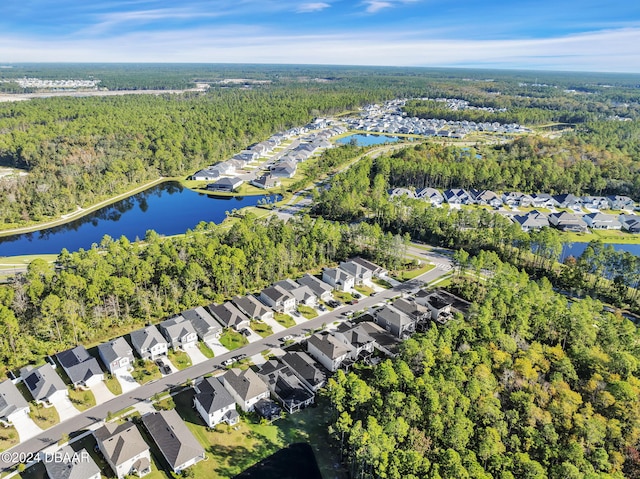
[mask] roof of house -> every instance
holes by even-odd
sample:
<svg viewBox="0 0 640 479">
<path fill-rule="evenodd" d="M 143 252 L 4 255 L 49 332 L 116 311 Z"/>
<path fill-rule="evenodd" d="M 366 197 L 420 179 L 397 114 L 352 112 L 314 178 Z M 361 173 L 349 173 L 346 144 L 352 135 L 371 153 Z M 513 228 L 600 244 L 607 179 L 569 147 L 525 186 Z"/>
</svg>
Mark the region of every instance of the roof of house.
<svg viewBox="0 0 640 479">
<path fill-rule="evenodd" d="M 225 177 L 220 179 L 213 183 L 213 185 L 221 187 L 228 187 L 235 188 L 239 186 L 244 182 L 241 178 L 235 177 L 231 178 L 229 177 Z"/>
<path fill-rule="evenodd" d="M 265 174 L 251 181 L 252 184 L 265 188 L 269 188 L 275 186 L 277 186 L 280 182 L 278 179 L 269 174 Z"/>
<path fill-rule="evenodd" d="M 317 349 L 325 356 L 333 360 L 334 360 L 349 354 L 350 350 L 346 345 L 334 337 L 333 335 L 325 333 L 317 333 L 308 338 L 307 343 L 314 346 Z"/>
<path fill-rule="evenodd" d="M 5 417 L 5 418 L 17 410 L 30 407 L 28 403 L 15 385 L 9 379 L 0 383 L 0 417 Z"/>
<path fill-rule="evenodd" d="M 67 389 L 63 381 L 50 364 L 47 363 L 37 368 L 30 366 L 21 369 L 21 377 L 35 400 L 41 400 L 47 398 L 56 392 Z"/>
<path fill-rule="evenodd" d="M 535 210 L 523 215 L 514 215 L 512 219 L 523 227 L 530 228 L 541 228 L 545 226 L 549 226 L 549 222 L 547 216 Z"/>
<path fill-rule="evenodd" d="M 120 358 L 132 356 L 133 352 L 131 347 L 123 337 L 119 337 L 111 341 L 98 345 L 98 349 L 102 357 L 108 364 Z"/>
<path fill-rule="evenodd" d="M 441 200 L 444 198 L 442 194 L 439 190 L 430 187 L 426 187 L 417 191 L 415 195 L 418 198 L 425 198 Z"/>
<path fill-rule="evenodd" d="M 400 311 L 393 307 L 388 305 L 384 305 L 384 306 L 376 311 L 375 316 L 382 319 L 388 324 L 393 325 L 401 329 L 405 326 L 413 322 L 413 320 L 405 313 Z"/>
<path fill-rule="evenodd" d="M 223 386 L 217 378 L 212 377 L 202 379 L 196 383 L 197 392 L 194 398 L 198 401 L 205 411 L 212 413 L 235 404 L 235 401 L 228 391 Z"/>
<path fill-rule="evenodd" d="M 142 437 L 141 433 L 133 422 L 125 422 L 121 424 L 111 423 L 107 422 L 100 428 L 93 432 L 97 441 L 102 444 L 102 448 L 106 453 L 113 464 L 117 466 L 122 464 L 149 449 L 149 447 Z"/>
<path fill-rule="evenodd" d="M 573 225 L 582 227 L 586 228 L 586 224 L 582 217 L 571 213 L 565 212 L 558 213 L 554 213 L 550 214 L 548 218 L 550 223 L 558 226 L 562 226 Z"/>
<path fill-rule="evenodd" d="M 363 321 L 357 325 L 368 333 L 367 334 L 373 338 L 377 344 L 391 351 L 395 351 L 403 342 L 378 325 L 370 321 Z"/>
<path fill-rule="evenodd" d="M 204 455 L 204 449 L 189 430 L 174 408 L 169 410 L 150 413 L 142 416 L 142 422 L 168 462 L 174 469 L 179 466 L 196 457 Z"/>
<path fill-rule="evenodd" d="M 354 279 L 353 275 L 340 268 L 325 268 L 323 272 L 323 279 L 325 275 L 332 280 L 337 284 L 342 284 L 350 279 Z"/>
<path fill-rule="evenodd" d="M 238 296 L 232 299 L 232 301 L 238 308 L 240 310 L 250 317 L 253 318 L 258 318 L 262 316 L 272 310 L 261 302 L 253 295 L 247 295 L 245 296 Z"/>
<path fill-rule="evenodd" d="M 213 318 L 213 316 L 202 307 L 198 307 L 182 312 L 181 314 L 186 320 L 190 322 L 200 338 L 202 338 L 208 334 L 220 332 L 222 330 L 222 326 Z"/>
<path fill-rule="evenodd" d="M 352 327 L 345 330 L 338 332 L 343 336 L 347 342 L 357 349 L 365 346 L 376 341 L 370 336 L 366 330 L 357 325 Z"/>
<path fill-rule="evenodd" d="M 80 345 L 69 350 L 56 354 L 56 357 L 72 382 L 76 383 L 85 381 L 96 375 L 104 374 L 96 359 L 89 355 L 85 347 Z"/>
<path fill-rule="evenodd" d="M 403 298 L 399 298 L 392 303 L 393 307 L 402 312 L 411 316 L 420 316 L 429 313 L 429 310 L 424 306 L 419 304 L 414 301 Z"/>
<path fill-rule="evenodd" d="M 351 261 L 359 264 L 365 268 L 369 270 L 374 274 L 377 274 L 385 270 L 384 269 L 384 268 L 363 258 L 359 257 L 354 257 Z"/>
<path fill-rule="evenodd" d="M 291 293 L 298 302 L 304 302 L 308 299 L 317 297 L 313 290 L 308 286 L 303 284 L 302 285 L 290 279 L 288 279 L 281 281 L 277 282 L 274 286 L 279 286 Z"/>
<path fill-rule="evenodd" d="M 228 301 L 219 305 L 211 304 L 207 307 L 213 316 L 225 327 L 236 327 L 242 323 L 250 320 L 231 302 Z"/>
<path fill-rule="evenodd" d="M 152 325 L 145 328 L 131 332 L 130 335 L 131 342 L 136 350 L 141 351 L 149 349 L 158 344 L 167 344 L 166 340 L 154 325 Z"/>
<path fill-rule="evenodd" d="M 304 402 L 311 398 L 315 395 L 303 386 L 300 380 L 291 370 L 287 365 L 274 360 L 271 360 L 264 363 L 261 367 L 258 374 L 270 387 L 274 392 L 284 403 L 293 404 Z"/>
<path fill-rule="evenodd" d="M 238 396 L 244 401 L 249 400 L 267 392 L 268 390 L 267 386 L 252 369 L 241 370 L 237 368 L 232 368 L 223 375 L 223 378 L 226 385 L 235 391 Z"/>
<path fill-rule="evenodd" d="M 316 277 L 308 274 L 296 280 L 296 282 L 302 285 L 308 286 L 315 295 L 319 297 L 328 292 L 331 292 L 333 288 L 328 284 Z"/>
<path fill-rule="evenodd" d="M 70 446 L 66 446 L 55 452 L 61 460 L 53 460 L 43 461 L 48 475 L 52 479 L 85 479 L 90 478 L 100 473 L 100 469 L 84 448 L 79 451 L 74 451 Z"/>
<path fill-rule="evenodd" d="M 292 294 L 288 291 L 278 285 L 273 285 L 262 290 L 262 294 L 263 294 L 272 300 L 276 302 L 284 301 L 289 300 L 294 298 Z"/>
<path fill-rule="evenodd" d="M 313 387 L 321 387 L 325 384 L 327 377 L 325 373 L 319 368 L 317 366 L 315 362 L 307 353 L 295 351 L 297 352 L 288 352 L 279 359 L 288 366 L 296 374 L 302 378 Z"/>
<path fill-rule="evenodd" d="M 195 329 L 191 322 L 182 316 L 175 316 L 159 323 L 159 328 L 165 332 L 172 340 L 178 339 L 190 334 L 197 334 Z"/>
<path fill-rule="evenodd" d="M 361 277 L 367 273 L 371 273 L 371 271 L 360 263 L 353 261 L 349 261 L 345 262 L 341 262 L 338 268 L 355 277 Z"/>
</svg>

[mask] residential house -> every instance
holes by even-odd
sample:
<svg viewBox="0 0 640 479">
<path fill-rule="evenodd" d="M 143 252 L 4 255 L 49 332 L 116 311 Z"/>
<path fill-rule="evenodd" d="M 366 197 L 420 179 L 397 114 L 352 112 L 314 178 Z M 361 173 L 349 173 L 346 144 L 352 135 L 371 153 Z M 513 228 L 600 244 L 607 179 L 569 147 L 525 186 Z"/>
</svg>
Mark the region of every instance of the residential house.
<svg viewBox="0 0 640 479">
<path fill-rule="evenodd" d="M 218 322 L 225 328 L 231 328 L 237 331 L 250 326 L 250 319 L 245 315 L 231 302 L 229 301 L 222 304 L 218 305 L 213 303 L 207 306 L 207 308 Z"/>
<path fill-rule="evenodd" d="M 479 205 L 488 205 L 496 208 L 502 206 L 503 202 L 501 198 L 495 192 L 488 190 L 484 190 L 480 191 L 476 190 L 471 190 L 470 193 L 472 197 L 474 202 Z"/>
<path fill-rule="evenodd" d="M 452 304 L 444 298 L 438 293 L 432 293 L 421 290 L 416 294 L 415 299 L 416 303 L 426 306 L 429 310 L 431 314 L 431 319 L 443 323 L 452 318 L 452 314 L 451 310 Z"/>
<path fill-rule="evenodd" d="M 48 362 L 36 369 L 29 365 L 20 370 L 20 374 L 23 381 L 35 401 L 45 406 L 52 404 L 56 399 L 68 396 L 68 389 L 60 377 Z"/>
<path fill-rule="evenodd" d="M 634 215 L 619 215 L 619 221 L 621 222 L 622 228 L 626 231 L 630 233 L 640 233 L 640 216 Z"/>
<path fill-rule="evenodd" d="M 443 192 L 443 196 L 445 200 L 448 204 L 457 205 L 465 205 L 472 204 L 473 200 L 469 192 L 463 189 L 448 189 Z"/>
<path fill-rule="evenodd" d="M 531 195 L 532 199 L 532 206 L 536 208 L 553 208 L 559 206 L 558 202 L 554 199 L 554 197 L 549 194 L 545 193 L 539 193 Z"/>
<path fill-rule="evenodd" d="M 160 356 L 166 356 L 168 352 L 168 343 L 155 326 L 152 325 L 145 328 L 131 332 L 130 335 L 131 343 L 137 353 L 141 358 L 153 360 Z"/>
<path fill-rule="evenodd" d="M 583 216 L 584 220 L 590 228 L 595 229 L 604 230 L 602 229 L 611 230 L 620 230 L 622 226 L 621 222 L 613 215 L 598 212 L 596 213 L 591 213 Z"/>
<path fill-rule="evenodd" d="M 372 271 L 358 262 L 352 261 L 348 261 L 346 262 L 341 262 L 338 268 L 346 272 L 350 275 L 354 277 L 355 281 L 354 281 L 357 285 L 371 283 L 372 277 Z"/>
<path fill-rule="evenodd" d="M 15 419 L 24 416 L 28 416 L 30 408 L 28 403 L 13 382 L 6 380 L 0 383 L 0 425 L 7 426 L 12 425 Z"/>
<path fill-rule="evenodd" d="M 71 446 L 68 445 L 52 454 L 47 455 L 43 455 L 43 463 L 49 479 L 101 479 L 100 469 L 86 449 L 82 449 L 78 451 L 73 450 Z"/>
<path fill-rule="evenodd" d="M 330 285 L 335 289 L 341 291 L 349 291 L 353 289 L 355 285 L 355 277 L 340 268 L 324 268 L 322 276 L 322 280 L 326 283 Z"/>
<path fill-rule="evenodd" d="M 331 372 L 334 372 L 341 367 L 342 363 L 349 359 L 352 349 L 329 333 L 316 333 L 307 339 L 307 353 L 311 356 Z"/>
<path fill-rule="evenodd" d="M 289 414 L 293 413 L 313 404 L 315 396 L 314 392 L 308 389 L 286 364 L 273 360 L 269 360 L 262 365 L 258 371 L 258 375 L 267 385 L 271 393 L 282 405 Z"/>
<path fill-rule="evenodd" d="M 502 195 L 502 199 L 503 203 L 511 207 L 529 207 L 533 204 L 533 199 L 530 195 L 519 192 L 509 192 Z"/>
<path fill-rule="evenodd" d="M 416 191 L 415 196 L 416 198 L 424 200 L 428 202 L 433 206 L 440 207 L 444 201 L 444 198 L 442 194 L 439 190 L 429 187 L 427 187 Z"/>
<path fill-rule="evenodd" d="M 173 471 L 178 474 L 183 470 L 205 459 L 205 452 L 203 448 L 188 428 L 175 410 L 176 409 L 173 409 L 145 414 L 142 418 L 142 422 L 155 443 Z"/>
<path fill-rule="evenodd" d="M 296 301 L 294 296 L 280 286 L 275 285 L 264 289 L 260 294 L 259 299 L 276 311 L 287 313 L 294 310 L 296 306 Z"/>
<path fill-rule="evenodd" d="M 198 307 L 182 312 L 181 316 L 191 323 L 196 332 L 197 335 L 200 340 L 206 342 L 219 338 L 222 332 L 222 326 L 202 307 Z"/>
<path fill-rule="evenodd" d="M 184 349 L 196 346 L 198 339 L 197 333 L 193 325 L 185 318 L 181 316 L 176 316 L 159 323 L 159 329 L 167 341 L 171 348 L 175 350 L 180 349 L 184 350 Z"/>
<path fill-rule="evenodd" d="M 373 277 L 378 277 L 386 275 L 388 272 L 387 270 L 367 260 L 360 257 L 356 257 L 351 259 L 351 261 L 359 264 L 365 268 L 371 271 Z"/>
<path fill-rule="evenodd" d="M 104 373 L 96 359 L 90 355 L 84 346 L 81 345 L 55 355 L 58 361 L 75 387 L 88 388 L 104 380 Z"/>
<path fill-rule="evenodd" d="M 241 178 L 235 177 L 225 177 L 219 179 L 215 182 L 207 185 L 207 190 L 212 191 L 231 192 L 235 190 L 241 186 L 245 182 Z"/>
<path fill-rule="evenodd" d="M 358 323 L 358 326 L 366 332 L 374 341 L 374 348 L 386 355 L 394 357 L 399 350 L 402 341 L 392 334 L 375 323 L 370 321 L 365 321 Z"/>
<path fill-rule="evenodd" d="M 368 334 L 366 330 L 358 325 L 354 325 L 343 323 L 338 328 L 334 334 L 334 337 L 351 349 L 350 358 L 351 360 L 355 361 L 361 358 L 370 356 L 373 352 L 375 344 L 375 340 Z"/>
<path fill-rule="evenodd" d="M 521 227 L 523 231 L 527 232 L 545 227 L 549 227 L 549 222 L 548 217 L 544 214 L 536 210 L 520 215 L 514 215 L 511 219 Z"/>
<path fill-rule="evenodd" d="M 632 209 L 636 206 L 634 200 L 627 196 L 614 195 L 612 196 L 608 196 L 606 197 L 609 204 L 609 208 L 613 210 L 626 209 Z"/>
<path fill-rule="evenodd" d="M 565 212 L 560 213 L 553 213 L 548 216 L 548 220 L 551 225 L 562 231 L 579 232 L 587 232 L 587 223 L 583 220 L 581 216 Z"/>
<path fill-rule="evenodd" d="M 115 375 L 119 371 L 129 371 L 133 369 L 134 361 L 133 351 L 131 347 L 123 337 L 119 337 L 111 341 L 98 345 L 98 352 L 101 359 L 111 374 Z"/>
<path fill-rule="evenodd" d="M 387 191 L 390 198 L 403 197 L 403 196 L 414 199 L 417 197 L 413 191 L 406 188 L 394 188 Z"/>
<path fill-rule="evenodd" d="M 327 376 L 325 372 L 319 368 L 313 359 L 305 352 L 294 351 L 287 353 L 279 359 L 289 367 L 292 372 L 298 377 L 307 388 L 316 393 L 326 384 Z"/>
<path fill-rule="evenodd" d="M 151 460 L 149 447 L 135 424 L 129 421 L 121 424 L 107 422 L 93 433 L 96 439 L 97 445 L 105 459 L 119 479 L 134 475 L 139 477 L 143 477 L 151 472 Z"/>
<path fill-rule="evenodd" d="M 275 177 L 270 174 L 266 174 L 250 181 L 251 185 L 264 189 L 268 189 L 276 187 L 281 185 L 280 180 L 276 177 Z"/>
<path fill-rule="evenodd" d="M 409 316 L 414 321 L 417 323 L 423 323 L 431 319 L 432 313 L 426 305 L 418 303 L 414 298 L 399 298 L 392 303 L 393 307 Z"/>
<path fill-rule="evenodd" d="M 571 209 L 577 211 L 581 211 L 582 207 L 582 199 L 572 194 L 562 194 L 553 196 L 554 200 L 558 203 L 559 208 L 566 208 Z"/>
<path fill-rule="evenodd" d="M 221 382 L 243 411 L 248 412 L 253 410 L 256 403 L 262 399 L 267 399 L 269 396 L 269 390 L 267 386 L 251 368 L 244 370 L 236 368 L 232 368 L 219 378 Z"/>
<path fill-rule="evenodd" d="M 261 302 L 253 295 L 248 295 L 244 296 L 237 296 L 231 300 L 235 306 L 249 318 L 263 321 L 268 320 L 272 320 L 274 317 L 273 310 Z"/>
<path fill-rule="evenodd" d="M 374 318 L 377 324 L 397 337 L 402 338 L 414 332 L 415 331 L 416 322 L 406 314 L 389 305 L 385 305 L 375 311 Z"/>
<path fill-rule="evenodd" d="M 277 282 L 274 286 L 279 286 L 294 296 L 297 305 L 301 304 L 306 306 L 315 307 L 318 301 L 318 297 L 314 293 L 308 286 L 299 284 L 291 279 L 288 279 Z"/>
<path fill-rule="evenodd" d="M 239 423 L 239 415 L 236 410 L 236 403 L 234 399 L 217 378 L 213 377 L 199 379 L 194 386 L 195 393 L 194 400 L 194 406 L 207 425 L 212 428 L 223 422 L 232 425 Z"/>
<path fill-rule="evenodd" d="M 311 289 L 311 290 L 320 300 L 325 301 L 332 299 L 331 291 L 333 290 L 332 286 L 324 282 L 318 278 L 312 275 L 306 274 L 306 275 L 296 280 L 298 284 L 306 286 Z"/>
<path fill-rule="evenodd" d="M 585 208 L 598 210 L 603 209 L 609 209 L 609 203 L 606 197 L 600 196 L 583 196 L 581 199 L 582 204 Z"/>
<path fill-rule="evenodd" d="M 220 170 L 216 168 L 209 167 L 199 171 L 195 173 L 191 176 L 191 180 L 208 181 L 217 180 L 220 176 Z"/>
<path fill-rule="evenodd" d="M 271 167 L 271 176 L 278 178 L 291 178 L 296 175 L 297 167 L 297 163 L 293 162 L 289 162 L 287 161 Z"/>
</svg>

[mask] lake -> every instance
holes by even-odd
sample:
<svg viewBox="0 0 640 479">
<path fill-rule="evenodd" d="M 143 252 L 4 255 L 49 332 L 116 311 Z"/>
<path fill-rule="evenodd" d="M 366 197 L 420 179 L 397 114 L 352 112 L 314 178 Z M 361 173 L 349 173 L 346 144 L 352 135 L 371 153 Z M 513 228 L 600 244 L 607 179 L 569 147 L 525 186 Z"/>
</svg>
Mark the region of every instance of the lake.
<svg viewBox="0 0 640 479">
<path fill-rule="evenodd" d="M 563 245 L 562 252 L 560 258 L 560 262 L 562 262 L 569 256 L 579 257 L 584 252 L 587 247 L 589 243 L 583 242 L 575 242 L 573 243 L 564 243 Z M 627 251 L 637 256 L 640 256 L 640 244 L 611 244 L 616 251 Z"/>
<path fill-rule="evenodd" d="M 356 141 L 358 146 L 368 146 L 387 143 L 393 143 L 399 141 L 399 137 L 395 136 L 380 135 L 364 134 L 353 134 L 340 139 L 336 140 L 336 143 L 341 144 L 349 144 L 352 140 Z"/>
<path fill-rule="evenodd" d="M 225 212 L 256 205 L 263 196 L 231 197 L 224 197 L 194 192 L 176 182 L 165 182 L 68 223 L 39 231 L 0 238 L 0 257 L 5 256 L 40 254 L 58 254 L 64 247 L 73 252 L 81 248 L 88 249 L 94 243 L 99 243 L 105 234 L 117 239 L 124 236 L 132 241 L 143 238 L 148 230 L 153 230 L 162 235 L 173 235 L 183 233 L 188 229 L 193 228 L 202 221 L 220 223 L 226 218 Z"/>
</svg>

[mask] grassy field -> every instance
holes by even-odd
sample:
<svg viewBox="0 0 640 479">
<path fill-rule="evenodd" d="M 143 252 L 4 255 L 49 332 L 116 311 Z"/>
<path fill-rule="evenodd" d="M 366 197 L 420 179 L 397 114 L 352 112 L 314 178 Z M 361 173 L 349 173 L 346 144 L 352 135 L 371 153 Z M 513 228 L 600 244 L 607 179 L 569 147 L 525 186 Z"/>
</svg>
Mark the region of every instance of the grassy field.
<svg viewBox="0 0 640 479">
<path fill-rule="evenodd" d="M 572 233 L 568 232 L 560 234 L 564 241 L 569 242 L 589 242 L 593 240 L 600 240 L 604 243 L 636 244 L 640 244 L 640 234 L 632 234 L 624 231 L 616 230 L 592 230 L 592 233 Z"/>
<path fill-rule="evenodd" d="M 395 278 L 401 281 L 406 281 L 414 278 L 431 270 L 436 266 L 430 263 L 426 263 L 418 268 L 414 269 L 410 269 L 398 272 Z"/>
<path fill-rule="evenodd" d="M 299 305 L 297 308 L 298 312 L 307 319 L 312 319 L 318 316 L 318 314 L 315 309 L 305 305 Z"/>
<path fill-rule="evenodd" d="M 133 378 L 140 384 L 144 384 L 152 380 L 159 379 L 162 377 L 158 366 L 152 361 L 146 360 L 142 366 L 137 362 L 136 362 L 134 370 L 132 373 Z"/>
<path fill-rule="evenodd" d="M 92 391 L 88 390 L 83 390 L 70 388 L 69 393 L 69 398 L 72 403 L 78 410 L 83 411 L 92 407 L 96 405 L 96 400 L 94 395 Z"/>
<path fill-rule="evenodd" d="M 263 338 L 272 335 L 273 333 L 272 327 L 262 321 L 252 320 L 250 324 L 250 329 L 252 330 Z"/>
<path fill-rule="evenodd" d="M 334 468 L 339 456 L 336 450 L 328 445 L 327 427 L 330 421 L 329 408 L 324 405 L 307 409 L 272 424 L 260 424 L 248 417 L 235 426 L 221 425 L 210 431 L 192 407 L 193 390 L 188 390 L 174 396 L 176 409 L 191 431 L 205 448 L 207 459 L 193 466 L 194 477 L 201 479 L 215 479 L 230 478 L 286 446 L 298 442 L 307 442 L 312 445 L 324 478 L 345 478 L 344 471 Z"/>
<path fill-rule="evenodd" d="M 234 330 L 227 328 L 223 333 L 220 338 L 220 342 L 223 346 L 229 350 L 233 350 L 248 344 L 247 338 Z"/>
<path fill-rule="evenodd" d="M 40 255 L 28 255 L 5 257 L 0 257 L 0 275 L 7 274 L 7 275 L 12 274 L 16 271 L 19 271 L 26 267 L 35 259 L 41 259 L 49 263 L 53 263 L 57 258 L 58 255 L 52 254 L 44 254 Z"/>
<path fill-rule="evenodd" d="M 294 326 L 295 324 L 294 320 L 288 314 L 280 313 L 275 313 L 274 316 L 275 321 L 279 324 L 286 328 L 289 328 Z"/>
<path fill-rule="evenodd" d="M 122 394 L 122 387 L 119 381 L 115 376 L 110 376 L 112 375 L 108 374 L 105 379 L 105 383 L 110 392 L 111 392 L 115 395 L 119 395 Z"/>
<path fill-rule="evenodd" d="M 168 353 L 168 359 L 174 366 L 180 370 L 186 369 L 192 365 L 191 359 L 187 353 L 183 351 L 178 351 L 170 350 Z"/>
</svg>

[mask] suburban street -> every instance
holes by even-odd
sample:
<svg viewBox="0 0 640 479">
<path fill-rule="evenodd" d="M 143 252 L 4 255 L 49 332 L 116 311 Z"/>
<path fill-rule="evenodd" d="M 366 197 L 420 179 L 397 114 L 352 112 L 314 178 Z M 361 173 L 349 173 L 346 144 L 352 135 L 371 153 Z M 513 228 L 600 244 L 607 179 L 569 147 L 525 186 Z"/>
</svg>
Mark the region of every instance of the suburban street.
<svg viewBox="0 0 640 479">
<path fill-rule="evenodd" d="M 195 365 L 162 378 L 143 385 L 128 393 L 123 394 L 83 412 L 44 431 L 39 435 L 21 443 L 8 450 L 15 456 L 36 452 L 56 444 L 62 436 L 88 429 L 104 420 L 109 413 L 114 413 L 138 403 L 147 401 L 154 395 L 183 384 L 188 380 L 197 378 L 223 368 L 220 364 L 225 360 L 241 354 L 249 357 L 265 350 L 282 346 L 281 338 L 286 335 L 298 337 L 347 318 L 342 314 L 348 310 L 366 311 L 373 306 L 397 295 L 414 290 L 421 284 L 430 282 L 446 274 L 451 268 L 451 261 L 447 256 L 411 247 L 410 254 L 418 255 L 436 263 L 437 267 L 411 281 L 378 293 L 372 297 L 363 297 L 357 305 L 344 305 L 310 320 L 237 349 Z M 0 454 L 0 471 L 5 471 L 15 464 L 3 462 Z"/>
</svg>

